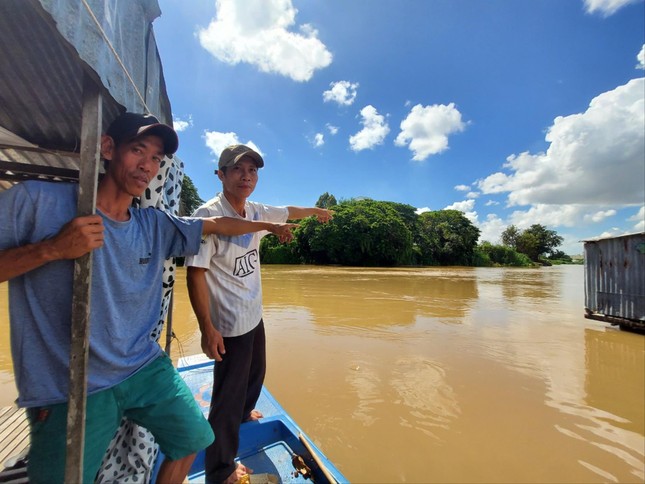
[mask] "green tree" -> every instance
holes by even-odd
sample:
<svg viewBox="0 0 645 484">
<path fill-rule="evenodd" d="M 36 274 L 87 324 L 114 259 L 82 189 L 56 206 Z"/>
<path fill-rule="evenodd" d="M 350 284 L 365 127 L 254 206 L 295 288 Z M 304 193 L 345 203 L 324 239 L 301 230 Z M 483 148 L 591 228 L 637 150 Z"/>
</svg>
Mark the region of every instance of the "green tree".
<svg viewBox="0 0 645 484">
<path fill-rule="evenodd" d="M 522 267 L 535 265 L 533 263 L 527 255 L 516 251 L 512 248 L 508 246 L 491 244 L 490 242 L 484 241 L 477 247 L 477 251 L 480 255 L 479 262 L 475 265 L 488 265 L 483 262 L 488 261 L 490 266 L 515 266 Z"/>
<path fill-rule="evenodd" d="M 205 201 L 200 198 L 196 188 L 191 179 L 188 175 L 184 175 L 184 177 L 181 190 L 179 214 L 182 215 L 187 215 L 189 216 Z"/>
<path fill-rule="evenodd" d="M 418 215 L 416 212 L 416 208 L 410 205 L 394 202 L 380 202 L 388 205 L 398 213 L 404 223 L 411 233 L 416 233 L 417 229 L 418 219 Z"/>
<path fill-rule="evenodd" d="M 199 196 L 196 188 L 189 176 L 184 174 L 181 190 L 180 197 L 178 214 L 181 216 L 190 216 L 204 201 Z M 185 260 L 184 256 L 175 258 L 176 264 L 180 267 L 184 265 Z"/>
<path fill-rule="evenodd" d="M 553 231 L 540 224 L 533 224 L 527 229 L 521 232 L 513 225 L 509 226 L 502 234 L 502 243 L 518 252 L 525 254 L 533 261 L 537 261 L 543 256 L 547 256 L 554 253 L 555 249 L 562 244 L 563 238 Z"/>
<path fill-rule="evenodd" d="M 523 232 L 529 234 L 537 240 L 536 249 L 537 254 L 535 259 L 529 254 L 527 253 L 532 260 L 537 260 L 541 256 L 546 256 L 552 254 L 562 243 L 564 239 L 553 230 L 549 230 L 545 226 L 538 224 L 534 224 Z"/>
<path fill-rule="evenodd" d="M 389 202 L 380 202 L 368 199 L 357 200 L 353 199 L 342 202 L 334 207 L 334 218 L 328 224 L 321 224 L 312 218 L 303 221 L 295 233 L 299 251 L 304 261 L 308 263 L 333 264 L 364 266 L 383 266 L 408 265 L 412 259 L 412 233 L 395 207 Z"/>
<path fill-rule="evenodd" d="M 331 208 L 337 205 L 337 201 L 334 195 L 330 194 L 326 191 L 325 193 L 321 195 L 315 205 L 315 207 L 322 208 Z"/>
<path fill-rule="evenodd" d="M 573 261 L 571 257 L 562 251 L 560 250 L 554 250 L 548 257 L 548 259 L 553 260 L 557 260 L 568 263 L 572 263 Z"/>
<path fill-rule="evenodd" d="M 260 256 L 262 263 L 271 264 L 298 264 L 303 262 L 299 254 L 297 242 L 294 240 L 288 243 L 281 243 L 275 235 L 268 235 L 261 240 L 260 247 Z"/>
<path fill-rule="evenodd" d="M 520 231 L 518 229 L 515 225 L 510 225 L 502 232 L 501 237 L 501 241 L 503 245 L 510 247 L 514 249 L 517 247 L 517 241 L 520 235 Z"/>
<path fill-rule="evenodd" d="M 427 265 L 471 265 L 474 260 L 475 249 L 481 231 L 476 227 L 464 216 L 463 212 L 456 210 L 440 210 L 436 211 L 425 212 L 419 215 L 419 227 L 417 235 L 417 243 L 419 247 L 421 256 L 421 263 Z"/>
</svg>

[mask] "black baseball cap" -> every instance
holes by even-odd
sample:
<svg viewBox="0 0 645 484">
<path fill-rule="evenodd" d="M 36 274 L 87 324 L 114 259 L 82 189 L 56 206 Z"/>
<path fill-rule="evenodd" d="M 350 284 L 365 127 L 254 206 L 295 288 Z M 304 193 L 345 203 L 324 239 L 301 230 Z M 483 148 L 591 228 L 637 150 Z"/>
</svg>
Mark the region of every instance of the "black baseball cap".
<svg viewBox="0 0 645 484">
<path fill-rule="evenodd" d="M 164 146 L 164 154 L 171 155 L 177 151 L 179 142 L 177 134 L 173 128 L 160 122 L 156 117 L 150 114 L 142 114 L 126 112 L 117 117 L 110 125 L 105 133 L 112 138 L 117 145 L 123 142 L 127 142 L 145 134 L 147 135 L 152 134 L 158 136 L 162 139 Z"/>
</svg>

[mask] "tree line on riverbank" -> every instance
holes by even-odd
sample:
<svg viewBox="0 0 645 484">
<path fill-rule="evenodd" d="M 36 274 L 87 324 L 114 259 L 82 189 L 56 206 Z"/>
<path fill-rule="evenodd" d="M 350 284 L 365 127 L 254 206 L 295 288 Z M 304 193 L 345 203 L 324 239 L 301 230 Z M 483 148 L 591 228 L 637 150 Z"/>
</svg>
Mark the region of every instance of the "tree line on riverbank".
<svg viewBox="0 0 645 484">
<path fill-rule="evenodd" d="M 334 210 L 334 219 L 322 225 L 313 217 L 300 221 L 299 227 L 294 230 L 294 238 L 290 243 L 282 244 L 273 235 L 263 238 L 260 249 L 262 263 L 287 264 L 307 264 L 361 266 L 445 266 L 449 265 L 472 266 L 513 266 L 524 267 L 557 263 L 571 263 L 571 257 L 556 249 L 564 241 L 556 232 L 536 223 L 523 231 L 511 225 L 500 236 L 501 243 L 479 242 L 480 230 L 459 210 L 440 210 L 417 213 L 416 208 L 406 204 L 361 198 L 338 201 L 328 192 L 319 197 L 316 206 Z M 190 213 L 202 203 L 191 180 L 186 177 L 182 191 L 182 203 L 185 213 Z"/>
<path fill-rule="evenodd" d="M 265 263 L 298 264 L 331 264 L 351 266 L 527 266 L 550 264 L 556 259 L 571 262 L 571 257 L 555 249 L 564 241 L 556 232 L 536 224 L 522 231 L 511 225 L 501 235 L 502 244 L 493 244 L 486 241 L 479 243 L 480 230 L 459 210 L 440 210 L 417 213 L 416 208 L 406 204 L 362 198 L 337 201 L 333 195 L 324 193 L 315 205 L 334 210 L 334 219 L 323 225 L 313 218 L 303 220 L 294 232 L 294 240 L 288 244 L 280 244 L 275 237 L 264 237 L 261 246 L 261 260 Z"/>
</svg>

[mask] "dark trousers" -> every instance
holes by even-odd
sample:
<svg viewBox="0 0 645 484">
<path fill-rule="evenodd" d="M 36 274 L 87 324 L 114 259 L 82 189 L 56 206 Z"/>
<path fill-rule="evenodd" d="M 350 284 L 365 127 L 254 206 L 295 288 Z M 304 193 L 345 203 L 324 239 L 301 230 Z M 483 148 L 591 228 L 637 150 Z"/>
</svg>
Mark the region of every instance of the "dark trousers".
<svg viewBox="0 0 645 484">
<path fill-rule="evenodd" d="M 239 440 L 239 430 L 241 423 L 249 417 L 256 404 L 261 392 L 266 372 L 266 348 L 264 323 L 262 319 L 257 327 L 242 336 L 224 338 L 225 353 L 221 362 L 214 362 L 214 379 L 210 411 L 208 419 L 215 435 L 215 441 L 205 450 L 205 473 L 209 483 L 221 483 L 237 468 L 234 460 L 238 452 Z"/>
</svg>

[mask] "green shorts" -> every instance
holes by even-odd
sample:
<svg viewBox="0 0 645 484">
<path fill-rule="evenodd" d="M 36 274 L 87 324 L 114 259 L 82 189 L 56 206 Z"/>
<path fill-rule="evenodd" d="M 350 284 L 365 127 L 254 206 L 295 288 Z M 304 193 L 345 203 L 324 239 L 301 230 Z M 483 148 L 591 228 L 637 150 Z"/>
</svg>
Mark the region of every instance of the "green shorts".
<svg viewBox="0 0 645 484">
<path fill-rule="evenodd" d="M 191 392 L 172 364 L 169 357 L 163 354 L 123 382 L 111 388 L 91 395 L 87 398 L 83 482 L 93 482 L 102 460 L 123 416 L 148 429 L 154 436 L 166 458 L 176 460 L 195 453 L 211 444 L 214 438 L 210 425 L 204 417 Z M 65 466 L 67 413 L 67 403 L 54 405 L 27 409 L 31 430 L 31 442 L 28 465 L 29 483 L 64 482 Z"/>
</svg>

